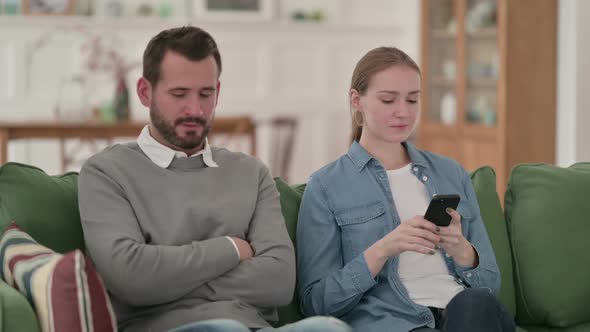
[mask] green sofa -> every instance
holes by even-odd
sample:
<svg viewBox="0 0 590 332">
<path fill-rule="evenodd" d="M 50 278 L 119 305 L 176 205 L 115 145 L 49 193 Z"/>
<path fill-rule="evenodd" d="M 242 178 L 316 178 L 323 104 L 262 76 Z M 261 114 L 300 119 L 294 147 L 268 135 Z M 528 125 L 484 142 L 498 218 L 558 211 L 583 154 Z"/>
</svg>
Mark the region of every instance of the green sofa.
<svg viewBox="0 0 590 332">
<path fill-rule="evenodd" d="M 515 317 L 520 329 L 532 332 L 573 332 L 590 331 L 590 241 L 586 240 L 590 232 L 590 163 L 580 163 L 565 169 L 541 164 L 522 164 L 511 171 L 503 212 L 496 191 L 496 180 L 494 170 L 486 166 L 474 171 L 471 177 L 481 208 L 481 213 L 489 233 L 502 274 L 501 300 Z M 59 252 L 65 252 L 77 248 L 84 249 L 84 245 L 77 206 L 76 185 L 77 173 L 69 173 L 59 176 L 49 176 L 36 167 L 15 163 L 8 163 L 0 167 L 0 228 L 4 228 L 12 219 L 41 243 Z M 0 331 L 40 331 L 32 308 L 21 294 L 0 280 Z M 294 241 L 298 210 L 305 185 L 290 185 L 277 177 L 276 184 L 281 196 L 281 203 L 290 235 Z M 293 302 L 279 311 L 281 325 L 301 319 L 296 293 Z"/>
</svg>

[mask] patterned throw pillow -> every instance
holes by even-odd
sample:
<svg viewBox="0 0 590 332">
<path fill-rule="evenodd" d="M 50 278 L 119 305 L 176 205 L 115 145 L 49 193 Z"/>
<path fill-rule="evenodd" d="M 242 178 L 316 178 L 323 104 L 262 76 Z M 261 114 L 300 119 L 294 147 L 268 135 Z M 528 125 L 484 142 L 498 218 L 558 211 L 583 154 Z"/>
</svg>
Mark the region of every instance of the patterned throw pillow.
<svg viewBox="0 0 590 332">
<path fill-rule="evenodd" d="M 62 332 L 93 331 L 116 331 L 116 322 L 111 304 L 102 281 L 90 261 L 81 251 L 77 250 L 64 254 L 59 254 L 39 244 L 28 234 L 13 223 L 6 228 L 0 240 L 0 276 L 6 283 L 15 288 L 23 294 L 31 304 L 37 314 L 42 331 Z"/>
</svg>

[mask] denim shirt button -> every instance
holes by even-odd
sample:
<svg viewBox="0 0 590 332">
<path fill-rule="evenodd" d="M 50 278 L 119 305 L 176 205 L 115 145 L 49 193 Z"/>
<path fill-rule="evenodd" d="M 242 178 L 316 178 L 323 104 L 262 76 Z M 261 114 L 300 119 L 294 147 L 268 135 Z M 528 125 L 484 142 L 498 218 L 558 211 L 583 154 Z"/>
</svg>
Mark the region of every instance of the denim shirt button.
<svg viewBox="0 0 590 332">
<path fill-rule="evenodd" d="M 425 182 L 429 179 L 428 178 L 427 176 L 423 176 L 422 179 L 423 182 Z"/>
<path fill-rule="evenodd" d="M 417 173 L 418 171 L 418 167 L 414 167 L 413 169 L 414 173 Z"/>
<path fill-rule="evenodd" d="M 451 256 L 447 253 L 445 253 L 445 257 L 449 258 Z"/>
<path fill-rule="evenodd" d="M 466 277 L 470 278 L 472 275 L 471 271 L 470 273 L 469 271 L 466 275 Z"/>
</svg>

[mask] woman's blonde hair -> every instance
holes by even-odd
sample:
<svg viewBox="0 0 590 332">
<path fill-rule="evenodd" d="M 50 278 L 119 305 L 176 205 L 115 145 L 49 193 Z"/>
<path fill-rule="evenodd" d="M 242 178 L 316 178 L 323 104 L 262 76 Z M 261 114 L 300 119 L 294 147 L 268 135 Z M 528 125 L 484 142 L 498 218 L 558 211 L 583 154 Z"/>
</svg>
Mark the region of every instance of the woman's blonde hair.
<svg viewBox="0 0 590 332">
<path fill-rule="evenodd" d="M 397 48 L 393 47 L 380 47 L 372 50 L 365 54 L 357 63 L 353 72 L 350 89 L 356 89 L 360 95 L 364 95 L 368 89 L 369 83 L 373 76 L 382 71 L 395 65 L 399 65 L 406 66 L 417 71 L 419 75 L 421 72 L 418 66 L 414 60 L 404 52 Z M 358 116 L 363 117 L 358 110 L 352 110 L 352 105 L 350 105 L 351 109 L 352 122 L 351 143 L 355 141 L 359 141 L 362 133 L 362 123 L 355 118 Z"/>
</svg>

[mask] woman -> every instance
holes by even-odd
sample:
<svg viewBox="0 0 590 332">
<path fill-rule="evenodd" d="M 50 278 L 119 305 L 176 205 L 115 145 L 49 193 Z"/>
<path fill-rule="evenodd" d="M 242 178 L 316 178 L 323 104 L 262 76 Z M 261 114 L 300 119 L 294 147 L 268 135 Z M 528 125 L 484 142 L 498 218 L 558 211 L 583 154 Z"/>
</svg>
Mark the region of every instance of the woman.
<svg viewBox="0 0 590 332">
<path fill-rule="evenodd" d="M 453 160 L 417 149 L 407 141 L 415 126 L 419 111 L 420 89 L 420 69 L 410 57 L 396 48 L 381 47 L 368 52 L 357 64 L 352 77 L 350 100 L 353 122 L 352 142 L 348 153 L 313 174 L 307 186 L 300 209 L 297 232 L 299 292 L 304 315 L 333 315 L 347 322 L 357 331 L 515 331 L 514 321 L 494 296 L 500 288 L 500 276 L 492 248 L 481 218 L 477 201 L 468 173 Z M 446 210 L 453 219 L 448 227 L 438 227 L 422 217 L 433 194 L 458 194 L 461 200 L 457 210 Z"/>
</svg>

